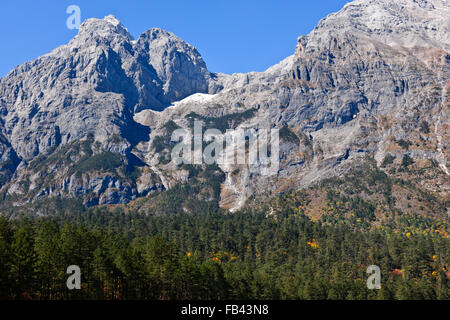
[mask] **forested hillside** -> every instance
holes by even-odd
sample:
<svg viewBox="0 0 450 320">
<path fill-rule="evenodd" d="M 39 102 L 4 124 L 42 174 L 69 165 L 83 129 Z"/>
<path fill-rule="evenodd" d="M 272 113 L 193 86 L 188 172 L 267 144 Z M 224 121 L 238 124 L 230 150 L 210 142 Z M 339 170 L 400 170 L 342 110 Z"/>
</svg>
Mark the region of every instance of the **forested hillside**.
<svg viewBox="0 0 450 320">
<path fill-rule="evenodd" d="M 377 170 L 364 169 L 371 174 L 329 180 L 309 189 L 282 195 L 264 203 L 250 202 L 244 210 L 231 214 L 210 203 L 195 199 L 195 184 L 190 184 L 164 192 L 148 200 L 150 206 L 120 207 L 109 207 L 85 209 L 81 206 L 54 203 L 55 214 L 37 218 L 27 217 L 26 212 L 0 220 L 0 294 L 3 299 L 358 299 L 449 299 L 450 269 L 449 263 L 450 241 L 448 234 L 448 222 L 438 217 L 443 204 L 439 199 L 417 199 L 437 211 L 427 217 L 395 208 L 396 199 L 387 191 L 384 200 L 373 201 L 361 198 L 357 186 L 372 195 L 381 195 L 376 190 L 382 186 L 400 184 Z M 80 265 L 82 276 L 82 289 L 69 291 L 66 286 L 66 268 L 70 265 Z M 366 285 L 368 265 L 380 266 L 382 274 L 381 290 L 369 290 Z M 320 193 L 325 195 L 323 203 L 319 203 Z M 356 191 L 354 196 L 345 193 L 350 190 Z M 188 211 L 174 209 L 183 207 L 189 207 Z"/>
</svg>

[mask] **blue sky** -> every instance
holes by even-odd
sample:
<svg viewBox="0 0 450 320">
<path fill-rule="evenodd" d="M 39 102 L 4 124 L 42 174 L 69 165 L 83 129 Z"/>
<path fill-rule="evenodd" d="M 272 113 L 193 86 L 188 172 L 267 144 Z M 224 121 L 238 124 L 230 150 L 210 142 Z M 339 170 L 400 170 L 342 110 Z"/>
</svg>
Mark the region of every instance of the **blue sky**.
<svg viewBox="0 0 450 320">
<path fill-rule="evenodd" d="M 293 53 L 295 49 L 297 36 L 310 33 L 321 18 L 342 8 L 349 0 L 323 0 L 317 1 L 295 0 L 190 0 L 72 0 L 17 0 L 0 2 L 0 13 L 1 46 L 0 55 L 0 78 L 14 67 L 48 52 L 60 45 L 67 43 L 76 34 L 76 30 L 69 30 L 66 26 L 67 17 L 66 8 L 73 3 L 81 8 L 82 21 L 91 17 L 102 18 L 109 14 L 114 14 L 128 29 L 135 39 L 144 31 L 152 27 L 159 27 L 172 32 L 193 45 L 200 51 L 210 71 L 227 73 L 257 71 L 262 71 Z"/>
</svg>

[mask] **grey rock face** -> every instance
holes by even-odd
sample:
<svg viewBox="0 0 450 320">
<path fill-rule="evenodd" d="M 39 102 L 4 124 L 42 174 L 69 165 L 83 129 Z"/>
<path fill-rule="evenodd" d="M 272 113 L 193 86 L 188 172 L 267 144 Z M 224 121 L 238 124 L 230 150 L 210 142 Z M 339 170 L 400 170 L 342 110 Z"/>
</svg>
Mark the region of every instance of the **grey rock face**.
<svg viewBox="0 0 450 320">
<path fill-rule="evenodd" d="M 197 92 L 207 92 L 210 74 L 197 50 L 172 34 L 158 29 L 151 29 L 135 41 L 124 26 L 114 16 L 109 16 L 104 19 L 89 19 L 83 23 L 77 36 L 69 43 L 56 49 L 50 53 L 16 68 L 0 81 L 0 135 L 4 138 L 1 147 L 2 163 L 8 164 L 8 169 L 14 172 L 19 162 L 23 162 L 23 170 L 36 157 L 50 155 L 59 147 L 79 141 L 90 135 L 101 145 L 101 151 L 109 151 L 130 157 L 132 146 L 139 141 L 148 139 L 149 130 L 133 121 L 134 111 L 149 109 L 160 110 L 172 102 Z M 25 179 L 24 172 L 19 170 L 16 174 L 17 179 Z M 2 187 L 7 182 L 6 178 L 1 181 Z M 2 164 L 2 171 L 8 170 Z"/>
<path fill-rule="evenodd" d="M 342 10 L 323 19 L 309 35 L 298 37 L 296 53 L 264 72 L 227 75 L 210 73 L 197 50 L 171 33 L 157 28 L 149 29 L 135 41 L 125 27 L 113 16 L 85 21 L 74 40 L 44 56 L 16 68 L 0 81 L 0 187 L 12 194 L 32 192 L 31 200 L 54 195 L 83 195 L 88 205 L 127 202 L 150 192 L 163 190 L 187 179 L 173 163 L 160 163 L 161 153 L 155 147 L 155 140 L 167 134 L 165 126 L 170 120 L 180 127 L 189 127 L 188 115 L 194 113 L 204 118 L 216 118 L 219 123 L 231 115 L 240 120 L 232 122 L 234 127 L 287 127 L 297 135 L 298 142 L 282 141 L 280 171 L 270 178 L 242 166 L 221 167 L 227 177 L 222 187 L 221 204 L 224 208 L 238 209 L 251 194 L 272 195 L 289 189 L 303 187 L 325 178 L 345 173 L 348 168 L 367 157 L 375 157 L 379 166 L 388 153 L 400 159 L 407 154 L 419 162 L 434 159 L 441 169 L 434 179 L 419 182 L 431 190 L 444 193 L 449 191 L 448 167 L 450 132 L 449 92 L 450 85 L 450 3 L 445 0 L 356 0 L 346 5 Z M 105 152 L 121 155 L 115 166 L 127 167 L 141 160 L 140 176 L 129 178 L 122 173 L 87 159 L 101 159 Z M 406 150 L 399 146 L 398 140 L 410 143 Z M 78 147 L 84 141 L 90 141 L 90 147 Z M 424 122 L 430 130 L 420 130 Z M 43 169 L 44 158 L 49 163 Z"/>
<path fill-rule="evenodd" d="M 157 28 L 152 28 L 142 34 L 137 41 L 136 46 L 144 59 L 152 66 L 161 82 L 164 95 L 164 103 L 169 104 L 174 101 L 180 100 L 196 92 L 208 93 L 208 85 L 211 77 L 202 58 L 196 49 L 171 33 Z"/>
<path fill-rule="evenodd" d="M 59 48 L 44 56 L 16 68 L 1 80 L 0 89 L 4 125 L 1 132 L 8 138 L 20 157 L 28 160 L 59 145 L 74 141 L 90 133 L 95 134 L 100 142 L 105 142 L 110 135 L 135 130 L 132 117 L 135 110 L 152 109 L 161 109 L 172 102 L 197 92 L 207 92 L 210 75 L 202 59 L 195 49 L 172 34 L 158 29 L 153 29 L 143 34 L 137 41 L 133 41 L 127 30 L 111 15 L 102 20 L 90 19 L 83 23 L 78 34 L 70 43 Z"/>
<path fill-rule="evenodd" d="M 416 159 L 418 163 L 432 159 L 439 161 L 441 170 L 437 176 L 421 180 L 423 185 L 444 194 L 450 189 L 447 166 L 448 148 L 441 144 L 450 141 L 449 133 L 450 43 L 449 3 L 445 1 L 384 0 L 380 1 L 358 0 L 347 4 L 342 10 L 323 19 L 310 35 L 299 37 L 296 54 L 261 73 L 237 74 L 231 76 L 219 75 L 216 81 L 223 90 L 214 95 L 192 96 L 157 114 L 145 111 L 135 117 L 140 122 L 151 127 L 154 136 L 158 136 L 158 129 L 168 121 L 173 119 L 179 126 L 186 126 L 184 118 L 192 112 L 208 117 L 222 117 L 228 114 L 242 113 L 250 109 L 258 110 L 253 117 L 242 122 L 239 127 L 289 127 L 298 135 L 300 143 L 295 148 L 284 141 L 281 146 L 281 168 L 276 176 L 266 177 L 240 167 L 222 168 L 228 175 L 222 191 L 222 207 L 238 209 L 249 195 L 271 195 L 291 189 L 306 186 L 321 179 L 343 174 L 355 163 L 374 156 L 380 166 L 386 154 L 395 155 L 399 160 L 406 154 Z M 434 132 L 426 133 L 419 131 L 422 121 L 435 128 Z M 402 139 L 411 143 L 409 150 L 401 149 L 396 142 Z M 152 151 L 148 155 L 148 163 L 155 163 L 155 156 Z M 166 179 L 172 176 L 171 169 L 165 166 Z M 239 168 L 241 173 L 232 175 Z"/>
<path fill-rule="evenodd" d="M 16 169 L 20 162 L 20 160 L 14 150 L 4 136 L 0 135 L 0 156 L 1 154 L 0 163 L 0 185 L 2 185 L 9 181 Z"/>
</svg>

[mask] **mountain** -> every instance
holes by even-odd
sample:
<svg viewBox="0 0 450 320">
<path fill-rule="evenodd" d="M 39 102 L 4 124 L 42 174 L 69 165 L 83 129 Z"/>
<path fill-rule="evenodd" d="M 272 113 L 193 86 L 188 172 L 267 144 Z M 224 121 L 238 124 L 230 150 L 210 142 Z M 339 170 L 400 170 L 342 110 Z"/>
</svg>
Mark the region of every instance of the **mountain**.
<svg viewBox="0 0 450 320">
<path fill-rule="evenodd" d="M 201 120 L 206 127 L 228 129 L 263 127 L 280 129 L 280 167 L 275 175 L 262 175 L 260 170 L 243 165 L 220 165 L 214 168 L 201 168 L 206 174 L 195 181 L 214 180 L 193 197 L 205 201 L 217 201 L 223 209 L 238 210 L 253 196 L 264 198 L 313 185 L 325 179 L 345 176 L 354 168 L 374 159 L 378 169 L 395 178 L 402 179 L 447 201 L 450 186 L 448 164 L 450 133 L 449 127 L 450 53 L 450 4 L 444 0 L 356 0 L 322 20 L 310 34 L 297 38 L 297 48 L 294 54 L 263 72 L 227 75 L 210 72 L 196 49 L 170 32 L 155 28 L 146 31 L 136 41 L 114 16 L 86 20 L 73 40 L 44 56 L 15 68 L 0 81 L 0 185 L 4 208 L 55 198 L 80 198 L 85 206 L 103 204 L 123 204 L 173 188 L 185 182 L 193 183 L 197 169 L 188 166 L 178 167 L 168 157 L 172 144 L 169 137 L 176 128 L 190 128 L 193 120 Z"/>
<path fill-rule="evenodd" d="M 111 152 L 130 161 L 130 151 L 135 143 L 148 138 L 149 130 L 134 122 L 133 116 L 137 111 L 148 108 L 161 110 L 172 102 L 198 92 L 208 92 L 208 83 L 211 76 L 197 50 L 171 33 L 154 28 L 142 34 L 138 40 L 134 40 L 123 25 L 111 15 L 102 20 L 90 19 L 81 25 L 78 35 L 68 44 L 60 47 L 48 54 L 14 69 L 1 82 L 0 88 L 1 104 L 2 138 L 3 158 L 3 187 L 13 174 L 15 183 L 9 191 L 9 195 L 37 190 L 37 197 L 50 194 L 57 190 L 75 195 L 84 194 L 93 190 L 103 193 L 104 184 L 112 184 L 132 195 L 138 191 L 127 185 L 122 186 L 119 178 L 106 176 L 80 181 L 67 173 L 68 165 L 55 158 L 56 153 L 65 147 L 64 153 L 68 155 L 68 149 L 74 150 L 67 162 L 77 162 L 85 156 Z M 59 186 L 42 187 L 47 175 L 57 175 L 52 181 Z M 25 181 L 30 181 L 31 189 L 22 190 L 21 185 Z M 89 141 L 86 149 L 78 150 L 81 141 Z M 93 151 L 89 149 L 94 141 L 102 146 Z M 45 168 L 41 166 L 43 158 L 53 163 Z"/>
</svg>

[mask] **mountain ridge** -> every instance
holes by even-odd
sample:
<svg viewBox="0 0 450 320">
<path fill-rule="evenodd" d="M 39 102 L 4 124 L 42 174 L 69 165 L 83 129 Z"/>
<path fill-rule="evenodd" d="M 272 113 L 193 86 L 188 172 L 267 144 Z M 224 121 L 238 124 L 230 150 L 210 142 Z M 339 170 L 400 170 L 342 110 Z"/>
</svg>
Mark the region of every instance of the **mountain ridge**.
<svg viewBox="0 0 450 320">
<path fill-rule="evenodd" d="M 157 145 L 168 135 L 167 124 L 171 122 L 182 128 L 189 128 L 188 115 L 220 122 L 233 117 L 236 128 L 263 127 L 289 128 L 301 143 L 297 145 L 289 141 L 281 141 L 281 168 L 275 177 L 264 177 L 242 166 L 219 166 L 225 175 L 218 200 L 223 208 L 234 210 L 241 208 L 251 195 L 267 196 L 310 185 L 328 177 L 343 175 L 352 166 L 368 157 L 375 157 L 379 168 L 389 154 L 397 159 L 386 168 L 394 175 L 407 174 L 421 186 L 445 196 L 449 189 L 448 172 L 450 60 L 450 21 L 444 17 L 450 8 L 447 2 L 439 0 L 427 1 L 357 0 L 347 4 L 342 10 L 323 19 L 309 35 L 298 37 L 296 53 L 264 71 L 229 75 L 210 72 L 196 49 L 173 34 L 158 28 L 148 29 L 135 40 L 118 19 L 111 15 L 101 19 L 88 19 L 81 25 L 78 35 L 68 43 L 37 59 L 17 67 L 0 80 L 0 106 L 1 140 L 0 185 L 5 198 L 22 197 L 26 203 L 47 197 L 82 197 L 87 205 L 125 203 L 189 180 L 189 171 L 161 160 L 171 143 Z M 416 162 L 410 167 L 421 171 L 430 160 L 437 161 L 440 171 L 431 170 L 429 179 L 395 168 L 406 155 Z M 115 164 L 123 170 L 92 162 L 116 153 Z M 36 163 L 45 159 L 50 165 L 44 169 Z M 71 155 L 65 160 L 62 150 Z M 137 170 L 137 177 L 128 174 Z M 421 125 L 429 129 L 420 131 Z"/>
</svg>

